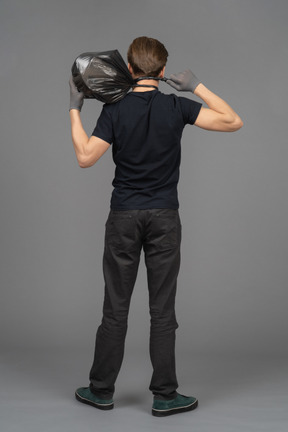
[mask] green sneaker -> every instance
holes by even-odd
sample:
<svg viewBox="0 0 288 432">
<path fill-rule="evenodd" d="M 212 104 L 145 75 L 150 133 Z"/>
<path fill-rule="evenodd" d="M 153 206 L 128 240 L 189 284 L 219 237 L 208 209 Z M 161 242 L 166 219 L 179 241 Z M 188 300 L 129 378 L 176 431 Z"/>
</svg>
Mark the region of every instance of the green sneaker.
<svg viewBox="0 0 288 432">
<path fill-rule="evenodd" d="M 167 416 L 193 410 L 198 406 L 198 400 L 194 397 L 189 397 L 182 395 L 178 394 L 176 398 L 172 400 L 164 400 L 154 399 L 152 410 L 152 415 L 159 417 Z"/>
<path fill-rule="evenodd" d="M 92 393 L 89 387 L 81 387 L 76 390 L 75 395 L 76 399 L 81 402 L 92 406 L 102 410 L 109 410 L 113 409 L 114 405 L 114 403 L 112 399 L 108 400 L 100 399 L 95 395 Z"/>
</svg>

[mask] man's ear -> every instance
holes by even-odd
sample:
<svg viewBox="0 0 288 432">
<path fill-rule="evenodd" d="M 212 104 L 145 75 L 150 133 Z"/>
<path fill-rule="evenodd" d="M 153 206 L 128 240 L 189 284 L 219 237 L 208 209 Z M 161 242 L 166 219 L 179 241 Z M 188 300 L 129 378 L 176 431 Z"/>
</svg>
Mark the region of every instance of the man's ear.
<svg viewBox="0 0 288 432">
<path fill-rule="evenodd" d="M 133 74 L 133 70 L 131 65 L 130 64 L 129 62 L 128 64 L 128 69 L 131 75 Z"/>
<path fill-rule="evenodd" d="M 159 75 L 159 78 L 163 78 L 165 73 L 165 67 L 167 66 L 164 66 Z"/>
</svg>

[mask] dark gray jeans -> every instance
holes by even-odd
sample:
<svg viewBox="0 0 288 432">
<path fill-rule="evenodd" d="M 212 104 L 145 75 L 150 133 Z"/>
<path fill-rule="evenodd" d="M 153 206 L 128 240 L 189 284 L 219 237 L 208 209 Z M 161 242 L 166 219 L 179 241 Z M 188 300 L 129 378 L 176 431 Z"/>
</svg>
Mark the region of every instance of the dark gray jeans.
<svg viewBox="0 0 288 432">
<path fill-rule="evenodd" d="M 147 209 L 141 210 L 110 211 L 106 224 L 105 245 L 103 260 L 103 268 L 105 284 L 105 293 L 102 322 L 97 331 L 96 338 L 94 360 L 90 373 L 90 390 L 101 399 L 109 399 L 113 397 L 117 377 L 123 360 L 125 339 L 127 330 L 127 321 L 131 297 L 136 279 L 142 247 L 144 251 L 149 293 L 149 304 L 151 321 L 150 334 L 150 355 L 153 368 L 153 373 L 149 389 L 153 392 L 155 398 L 164 399 L 172 399 L 177 395 L 176 390 L 178 386 L 175 368 L 175 331 L 178 326 L 175 314 L 175 300 L 177 279 L 180 263 L 181 223 L 178 210 L 172 209 Z"/>
</svg>

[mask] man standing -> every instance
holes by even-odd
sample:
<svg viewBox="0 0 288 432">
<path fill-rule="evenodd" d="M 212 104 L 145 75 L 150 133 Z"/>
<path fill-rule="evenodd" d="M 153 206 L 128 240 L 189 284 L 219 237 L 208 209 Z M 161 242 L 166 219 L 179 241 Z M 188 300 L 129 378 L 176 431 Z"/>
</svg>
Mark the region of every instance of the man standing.
<svg viewBox="0 0 288 432">
<path fill-rule="evenodd" d="M 184 127 L 188 124 L 215 131 L 231 132 L 242 128 L 242 120 L 226 102 L 205 87 L 190 70 L 171 76 L 167 83 L 176 90 L 195 93 L 209 106 L 205 109 L 202 104 L 187 98 L 163 94 L 158 89 L 159 80 L 154 79 L 163 77 L 168 55 L 166 48 L 156 39 L 140 37 L 134 40 L 128 50 L 128 68 L 133 78 L 153 77 L 140 82 L 145 86 L 137 86 L 120 101 L 114 104 L 105 104 L 93 133 L 89 139 L 83 128 L 80 116 L 84 95 L 78 91 L 70 77 L 70 113 L 73 144 L 79 165 L 84 168 L 94 165 L 112 144 L 113 159 L 116 166 L 110 210 L 106 224 L 103 263 L 105 290 L 102 322 L 97 331 L 94 360 L 90 373 L 90 385 L 76 390 L 75 397 L 81 402 L 106 410 L 114 408 L 115 383 L 123 360 L 128 315 L 131 297 L 135 282 L 142 248 L 144 252 L 149 292 L 149 307 L 151 319 L 150 340 L 150 355 L 153 368 L 153 373 L 149 388 L 154 396 L 152 415 L 165 416 L 192 410 L 198 406 L 196 397 L 187 397 L 176 392 L 178 385 L 175 364 L 175 332 L 178 326 L 175 314 L 175 300 L 177 279 L 180 262 L 181 223 L 178 211 L 179 205 L 177 191 L 181 150 L 181 138 Z"/>
</svg>

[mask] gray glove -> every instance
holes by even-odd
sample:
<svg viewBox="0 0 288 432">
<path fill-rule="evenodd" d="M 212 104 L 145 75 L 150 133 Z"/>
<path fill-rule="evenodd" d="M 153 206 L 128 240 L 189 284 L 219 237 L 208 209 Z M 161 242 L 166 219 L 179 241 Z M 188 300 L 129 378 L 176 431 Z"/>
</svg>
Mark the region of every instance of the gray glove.
<svg viewBox="0 0 288 432">
<path fill-rule="evenodd" d="M 80 111 L 83 105 L 84 99 L 84 94 L 83 92 L 79 92 L 73 81 L 73 77 L 71 76 L 69 80 L 70 92 L 70 104 L 69 111 L 72 109 L 76 109 Z"/>
<path fill-rule="evenodd" d="M 166 81 L 170 86 L 179 91 L 191 91 L 193 94 L 196 88 L 201 82 L 192 72 L 190 69 L 184 71 L 177 74 L 172 74 L 168 80 Z"/>
</svg>

